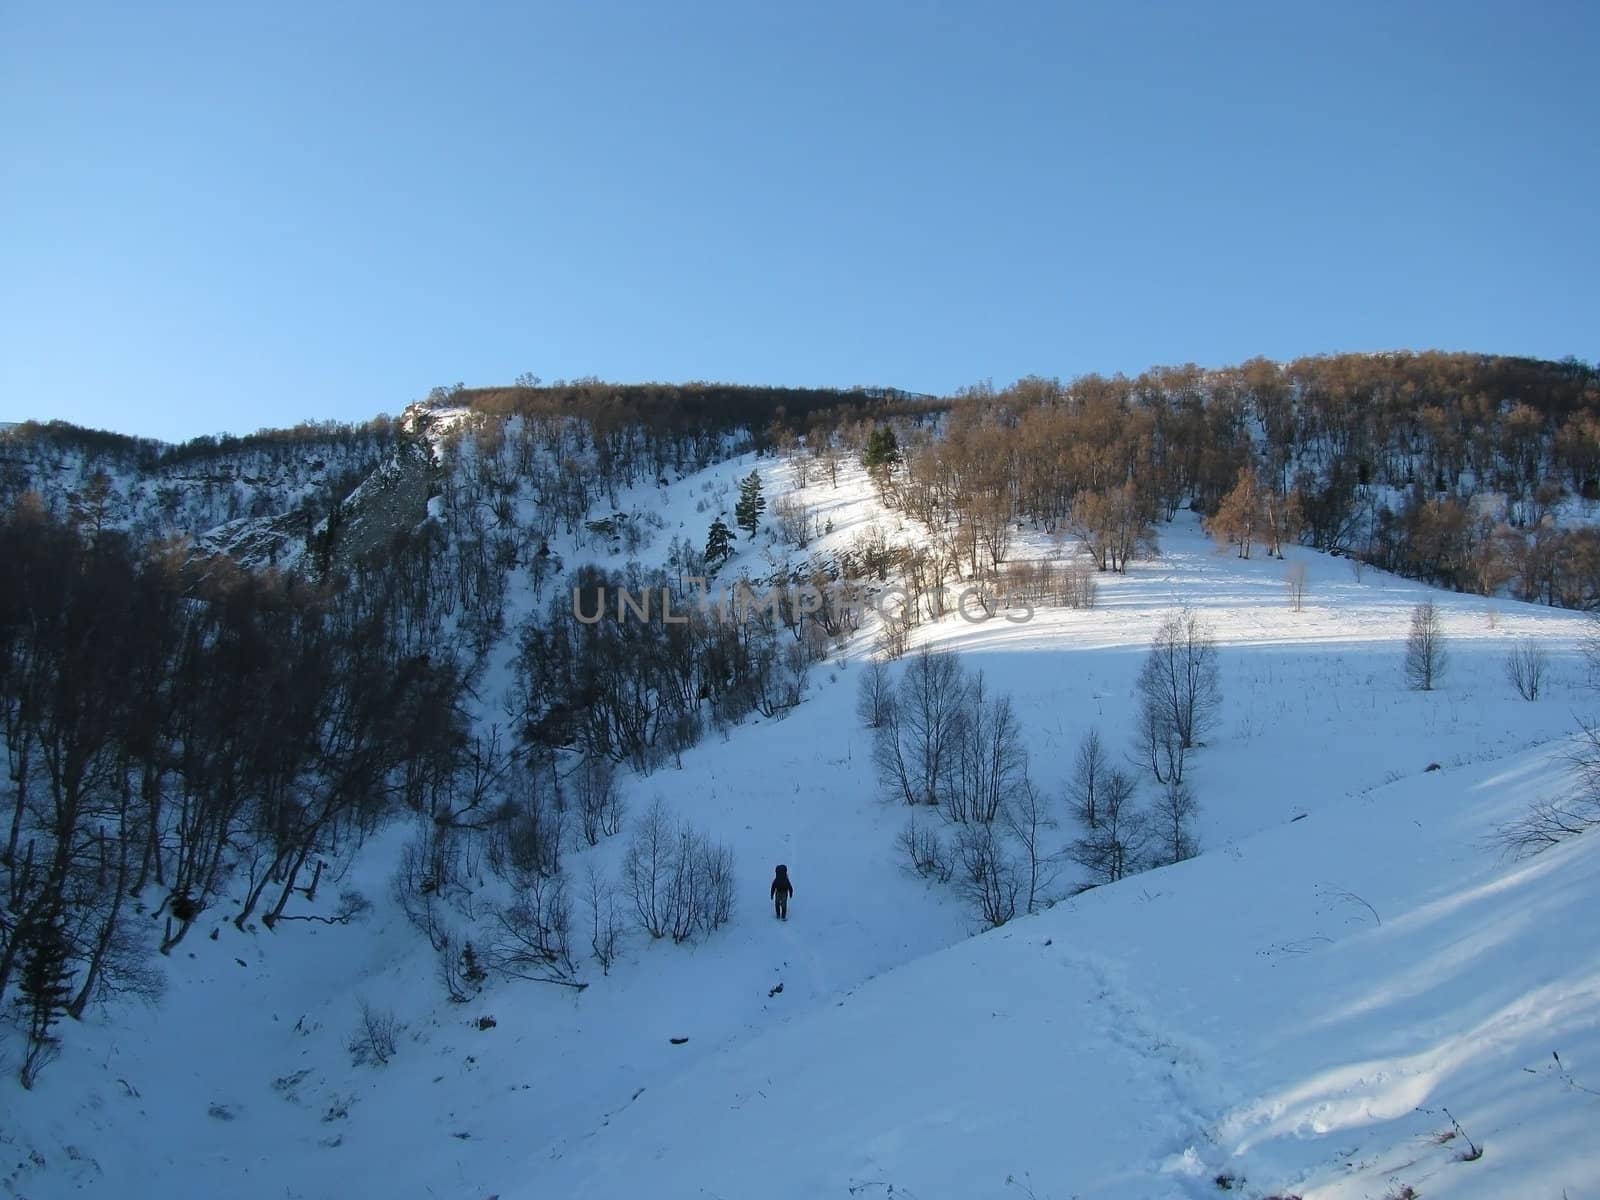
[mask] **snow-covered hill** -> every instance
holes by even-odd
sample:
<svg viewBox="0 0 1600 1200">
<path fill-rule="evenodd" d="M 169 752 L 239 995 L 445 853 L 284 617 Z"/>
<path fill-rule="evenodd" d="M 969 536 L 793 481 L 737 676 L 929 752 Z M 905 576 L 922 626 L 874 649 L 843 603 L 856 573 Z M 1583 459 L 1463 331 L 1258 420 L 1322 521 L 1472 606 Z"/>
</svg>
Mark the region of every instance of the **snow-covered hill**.
<svg viewBox="0 0 1600 1200">
<path fill-rule="evenodd" d="M 882 798 L 854 701 L 873 628 L 811 671 L 807 701 L 775 720 L 750 720 L 625 787 L 635 817 L 656 797 L 733 848 L 739 896 L 731 925 L 685 946 L 631 936 L 609 973 L 585 963 L 581 990 L 498 980 L 465 1006 L 445 1001 L 433 955 L 393 901 L 389 882 L 406 830 L 387 830 L 306 912 L 333 915 L 339 890 L 360 890 L 373 908 L 346 925 L 302 922 L 240 934 L 221 910 L 173 956 L 169 999 L 157 1010 L 115 1006 L 69 1033 L 63 1056 L 25 1097 L 7 1071 L 0 1136 L 0 1193 L 43 1200 L 66 1195 L 289 1197 L 934 1197 L 1320 1196 L 1586 1196 L 1599 1182 L 1600 1033 L 1596 862 L 1586 838 L 1518 864 L 1485 842 L 1493 828 L 1564 785 L 1560 753 L 1590 694 L 1575 649 L 1583 618 L 1535 606 L 1444 594 L 1297 549 L 1287 563 L 1218 554 L 1186 514 L 1163 532 L 1163 555 L 1102 581 L 1095 607 L 920 626 L 912 642 L 950 648 L 1018 705 L 1036 779 L 1069 840 L 1062 790 L 1080 738 L 1097 727 L 1117 757 L 1132 749 L 1133 682 L 1153 630 L 1178 605 L 1192 606 L 1217 631 L 1224 701 L 1215 731 L 1192 761 L 1202 856 L 1083 893 L 1041 913 L 984 935 L 948 891 L 905 872 L 894 842 L 907 810 Z M 669 536 L 699 545 L 741 476 L 759 469 L 773 498 L 791 487 L 790 465 L 747 455 L 679 481 L 638 486 L 615 497 L 618 512 L 652 515 L 654 535 L 635 555 L 601 529 L 554 539 L 565 563 L 663 561 Z M 854 470 L 804 488 L 820 533 L 804 550 L 743 539 L 726 575 L 838 554 L 873 524 L 894 541 L 921 538 Z M 1452 660 L 1440 691 L 1407 691 L 1400 656 L 1413 604 L 1427 594 L 1440 604 Z M 387 1065 L 355 1065 L 347 1048 L 362 999 L 394 1013 L 402 1028 Z M 1505 652 L 1530 636 L 1553 656 L 1545 695 L 1526 703 L 1503 678 Z M 567 871 L 615 874 L 626 836 L 571 851 Z M 773 921 L 765 890 L 774 862 L 788 863 L 798 890 L 786 925 Z M 481 723 L 492 720 L 507 680 L 502 644 L 478 685 Z M 1285 572 L 1298 562 L 1309 572 L 1303 612 L 1289 605 Z M 524 582 L 508 599 L 508 625 L 533 605 Z M 1049 545 L 1020 536 L 1013 556 L 1046 556 Z M 1467 1136 L 1484 1152 L 1457 1162 Z"/>
</svg>

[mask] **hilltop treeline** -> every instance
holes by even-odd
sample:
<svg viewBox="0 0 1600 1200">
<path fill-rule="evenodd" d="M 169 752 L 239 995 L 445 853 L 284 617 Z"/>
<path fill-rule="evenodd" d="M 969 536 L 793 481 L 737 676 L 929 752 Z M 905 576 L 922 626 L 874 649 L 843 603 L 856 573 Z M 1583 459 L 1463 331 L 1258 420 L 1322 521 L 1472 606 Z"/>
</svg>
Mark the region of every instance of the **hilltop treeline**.
<svg viewBox="0 0 1600 1200">
<path fill-rule="evenodd" d="M 1285 541 L 1300 541 L 1440 585 L 1489 593 L 1508 585 L 1520 598 L 1583 607 L 1600 597 L 1600 541 L 1589 529 L 1558 519 L 1573 503 L 1600 500 L 1600 376 L 1588 365 L 1452 353 L 1320 356 L 1279 365 L 1260 359 L 1229 369 L 1160 368 L 1135 377 L 1027 378 L 1006 389 L 974 388 L 957 398 L 939 435 L 911 433 L 884 492 L 941 536 L 943 557 L 977 574 L 1004 562 L 1017 520 L 1080 534 L 1103 569 L 1120 569 L 1183 506 L 1201 512 L 1225 543 L 1277 552 Z"/>
<path fill-rule="evenodd" d="M 477 411 L 495 416 L 574 417 L 588 423 L 602 441 L 612 431 L 635 424 L 659 436 L 680 435 L 692 438 L 716 438 L 745 429 L 760 441 L 779 429 L 805 433 L 806 429 L 831 427 L 866 414 L 883 417 L 944 408 L 944 400 L 885 387 L 827 388 L 786 388 L 699 382 L 676 384 L 611 384 L 592 378 L 546 385 L 528 377 L 514 387 L 458 390 L 452 393 Z"/>
</svg>

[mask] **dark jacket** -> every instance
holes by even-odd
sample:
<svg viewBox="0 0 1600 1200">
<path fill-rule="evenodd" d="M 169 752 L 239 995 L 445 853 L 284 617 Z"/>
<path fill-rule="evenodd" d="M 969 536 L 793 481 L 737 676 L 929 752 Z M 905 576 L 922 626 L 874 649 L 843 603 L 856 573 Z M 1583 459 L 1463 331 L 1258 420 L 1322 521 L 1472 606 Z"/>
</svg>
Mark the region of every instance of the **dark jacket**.
<svg viewBox="0 0 1600 1200">
<path fill-rule="evenodd" d="M 776 874 L 769 890 L 769 895 L 774 898 L 781 893 L 787 896 L 793 896 L 794 889 L 788 877 L 786 866 L 781 865 L 776 868 Z"/>
</svg>

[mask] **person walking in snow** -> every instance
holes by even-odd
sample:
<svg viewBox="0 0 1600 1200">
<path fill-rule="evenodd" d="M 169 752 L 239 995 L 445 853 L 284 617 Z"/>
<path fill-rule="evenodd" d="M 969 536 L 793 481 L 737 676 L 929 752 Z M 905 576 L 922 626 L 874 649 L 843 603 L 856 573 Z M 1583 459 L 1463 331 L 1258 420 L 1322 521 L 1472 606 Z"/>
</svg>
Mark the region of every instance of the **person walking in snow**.
<svg viewBox="0 0 1600 1200">
<path fill-rule="evenodd" d="M 788 877 L 786 865 L 779 864 L 776 868 L 775 877 L 769 890 L 775 904 L 775 912 L 778 919 L 786 920 L 788 899 L 795 892 Z"/>
</svg>

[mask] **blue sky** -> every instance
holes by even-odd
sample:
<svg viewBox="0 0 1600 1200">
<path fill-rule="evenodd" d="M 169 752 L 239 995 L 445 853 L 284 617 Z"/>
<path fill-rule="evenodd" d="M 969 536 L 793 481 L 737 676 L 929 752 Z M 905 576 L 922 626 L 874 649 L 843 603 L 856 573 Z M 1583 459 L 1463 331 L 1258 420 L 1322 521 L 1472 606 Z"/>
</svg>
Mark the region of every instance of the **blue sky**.
<svg viewBox="0 0 1600 1200">
<path fill-rule="evenodd" d="M 1582 3 L 1128 4 L 900 3 L 122 4 L 12 1 L 0 6 L 0 419 L 52 418 L 168 438 L 397 411 L 436 384 L 508 382 L 520 372 L 624 381 L 706 379 L 803 385 L 881 384 L 940 393 L 979 381 L 1350 350 L 1429 348 L 1600 358 L 1597 108 L 1600 6 Z"/>
</svg>

